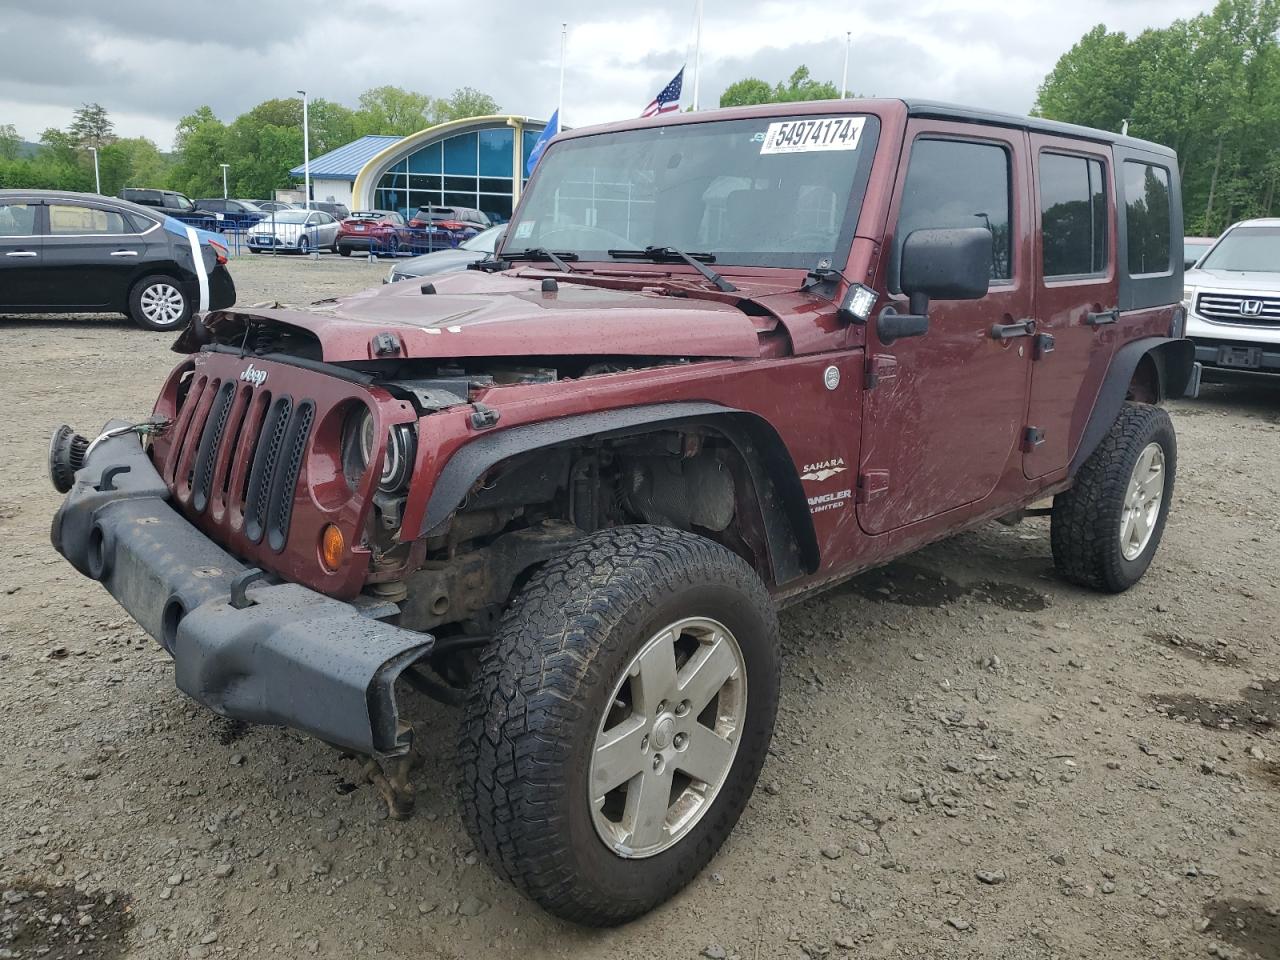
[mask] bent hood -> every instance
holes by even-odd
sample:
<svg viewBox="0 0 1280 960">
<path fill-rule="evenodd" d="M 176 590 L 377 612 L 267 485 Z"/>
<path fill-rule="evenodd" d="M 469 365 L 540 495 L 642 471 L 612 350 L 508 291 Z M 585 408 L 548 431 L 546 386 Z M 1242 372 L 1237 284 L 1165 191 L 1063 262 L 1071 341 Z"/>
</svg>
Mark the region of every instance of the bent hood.
<svg viewBox="0 0 1280 960">
<path fill-rule="evenodd" d="M 414 358 L 484 356 L 624 355 L 635 356 L 754 357 L 759 354 L 758 333 L 775 328 L 774 317 L 752 317 L 730 304 L 672 295 L 651 287 L 639 290 L 606 289 L 568 281 L 558 283 L 558 291 L 543 292 L 541 278 L 468 271 L 434 278 L 435 293 L 421 293 L 423 284 L 408 279 L 304 310 L 283 308 L 230 311 L 223 316 L 264 318 L 308 331 L 320 341 L 323 361 L 359 361 L 391 356 Z M 389 332 L 399 341 L 397 353 L 375 353 L 374 338 Z M 217 314 L 208 320 L 212 328 L 220 322 Z"/>
</svg>

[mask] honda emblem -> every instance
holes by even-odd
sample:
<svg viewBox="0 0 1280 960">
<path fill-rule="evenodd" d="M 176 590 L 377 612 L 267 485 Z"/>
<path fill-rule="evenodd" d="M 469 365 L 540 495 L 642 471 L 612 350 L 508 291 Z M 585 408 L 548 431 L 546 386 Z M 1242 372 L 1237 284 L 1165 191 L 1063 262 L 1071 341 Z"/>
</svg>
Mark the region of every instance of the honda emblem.
<svg viewBox="0 0 1280 960">
<path fill-rule="evenodd" d="M 1240 315 L 1254 317 L 1258 316 L 1262 313 L 1263 305 L 1263 301 L 1259 300 L 1242 300 L 1240 307 Z"/>
</svg>

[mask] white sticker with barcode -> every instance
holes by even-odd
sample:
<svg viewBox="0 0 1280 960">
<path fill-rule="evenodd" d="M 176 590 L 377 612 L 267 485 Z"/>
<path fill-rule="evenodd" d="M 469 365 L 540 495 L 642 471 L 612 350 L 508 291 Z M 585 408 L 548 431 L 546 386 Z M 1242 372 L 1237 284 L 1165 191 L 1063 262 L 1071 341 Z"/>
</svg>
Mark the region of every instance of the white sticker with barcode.
<svg viewBox="0 0 1280 960">
<path fill-rule="evenodd" d="M 827 151 L 852 150 L 857 148 L 865 122 L 865 117 L 844 116 L 783 121 L 771 123 L 767 129 L 760 151 L 761 155 Z"/>
</svg>

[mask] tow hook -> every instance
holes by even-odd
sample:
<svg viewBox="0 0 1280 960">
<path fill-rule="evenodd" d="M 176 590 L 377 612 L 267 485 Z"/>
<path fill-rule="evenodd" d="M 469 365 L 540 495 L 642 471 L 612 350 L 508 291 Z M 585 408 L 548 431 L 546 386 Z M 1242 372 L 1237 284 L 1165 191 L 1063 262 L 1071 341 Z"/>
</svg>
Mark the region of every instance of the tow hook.
<svg viewBox="0 0 1280 960">
<path fill-rule="evenodd" d="M 414 812 L 416 788 L 410 777 L 411 771 L 421 765 L 422 759 L 415 747 L 411 746 L 404 755 L 389 757 L 383 756 L 370 759 L 366 764 L 363 772 L 368 782 L 372 784 L 387 805 L 389 818 L 397 820 L 406 820 Z M 412 732 L 412 726 L 401 720 L 397 730 L 399 740 Z"/>
<path fill-rule="evenodd" d="M 497 424 L 500 418 L 499 412 L 481 403 L 472 403 L 473 409 L 470 419 L 471 426 L 477 430 L 487 429 Z"/>
</svg>

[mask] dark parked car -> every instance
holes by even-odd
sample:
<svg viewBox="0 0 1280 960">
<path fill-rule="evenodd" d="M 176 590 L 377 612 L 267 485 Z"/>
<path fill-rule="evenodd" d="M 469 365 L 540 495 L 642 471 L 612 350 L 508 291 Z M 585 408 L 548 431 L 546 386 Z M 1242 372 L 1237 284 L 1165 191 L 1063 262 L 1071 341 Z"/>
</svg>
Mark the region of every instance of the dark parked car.
<svg viewBox="0 0 1280 960">
<path fill-rule="evenodd" d="M 221 215 L 199 205 L 184 195 L 175 191 L 146 188 L 124 188 L 119 195 L 121 199 L 143 206 L 157 208 L 174 217 L 189 219 L 205 218 L 213 220 L 221 219 Z"/>
<path fill-rule="evenodd" d="M 504 231 L 505 225 L 492 227 L 461 243 L 457 248 L 440 250 L 398 262 L 391 269 L 385 282 L 396 282 L 401 280 L 445 273 L 463 269 L 470 263 L 477 262 L 492 254 Z"/>
<path fill-rule="evenodd" d="M 125 313 L 144 329 L 175 330 L 185 326 L 194 312 L 223 309 L 235 303 L 235 287 L 226 265 L 228 252 L 220 237 L 181 223 L 155 209 L 96 195 L 48 191 L 0 190 L 0 313 Z"/>
<path fill-rule="evenodd" d="M 418 230 L 430 228 L 446 231 L 453 240 L 452 246 L 476 235 L 479 231 L 489 228 L 492 224 L 488 216 L 479 209 L 448 206 L 422 206 L 409 218 L 408 223 L 410 227 Z"/>
<path fill-rule="evenodd" d="M 329 214 L 339 221 L 351 216 L 351 212 L 347 206 L 341 203 L 326 201 L 311 201 L 309 205 L 300 204 L 295 204 L 295 207 L 301 208 L 305 206 L 309 209 L 322 211 Z"/>
<path fill-rule="evenodd" d="M 211 211 L 221 220 L 220 229 L 244 229 L 266 218 L 268 214 L 251 201 L 235 199 L 203 198 L 194 201 L 199 208 Z"/>
<path fill-rule="evenodd" d="M 376 254 L 398 255 L 401 249 L 408 249 L 412 241 L 412 234 L 402 215 L 395 211 L 382 210 L 354 211 L 340 223 L 336 243 L 338 253 L 347 257 L 354 251 L 364 251 Z"/>
</svg>

